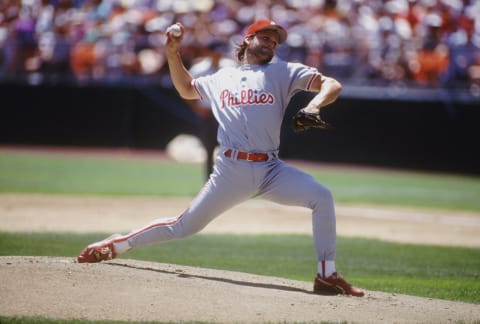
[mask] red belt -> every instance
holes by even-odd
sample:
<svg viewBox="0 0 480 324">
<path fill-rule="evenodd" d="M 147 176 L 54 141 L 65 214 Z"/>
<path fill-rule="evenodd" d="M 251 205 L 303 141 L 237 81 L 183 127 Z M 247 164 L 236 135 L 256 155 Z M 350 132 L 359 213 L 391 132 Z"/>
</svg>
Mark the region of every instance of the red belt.
<svg viewBox="0 0 480 324">
<path fill-rule="evenodd" d="M 268 154 L 264 153 L 255 153 L 241 152 L 237 152 L 236 158 L 239 159 L 248 161 L 253 162 L 263 162 L 269 160 L 270 156 Z M 227 157 L 232 157 L 233 153 L 233 150 L 229 149 L 223 154 Z"/>
</svg>

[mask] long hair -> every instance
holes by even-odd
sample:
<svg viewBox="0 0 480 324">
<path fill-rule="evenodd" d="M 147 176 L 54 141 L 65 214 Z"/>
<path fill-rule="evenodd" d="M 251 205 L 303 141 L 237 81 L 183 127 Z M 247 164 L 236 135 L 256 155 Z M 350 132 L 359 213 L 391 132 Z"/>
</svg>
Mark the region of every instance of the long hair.
<svg viewBox="0 0 480 324">
<path fill-rule="evenodd" d="M 246 48 L 247 48 L 247 44 L 244 39 L 239 45 L 238 43 L 235 50 L 237 59 L 240 63 L 242 62 L 245 56 Z M 251 35 L 247 37 L 252 39 L 253 35 Z"/>
<path fill-rule="evenodd" d="M 244 58 L 247 45 L 245 41 L 241 42 L 243 43 L 237 44 L 237 45 L 235 49 L 236 57 L 239 62 L 242 62 Z"/>
</svg>

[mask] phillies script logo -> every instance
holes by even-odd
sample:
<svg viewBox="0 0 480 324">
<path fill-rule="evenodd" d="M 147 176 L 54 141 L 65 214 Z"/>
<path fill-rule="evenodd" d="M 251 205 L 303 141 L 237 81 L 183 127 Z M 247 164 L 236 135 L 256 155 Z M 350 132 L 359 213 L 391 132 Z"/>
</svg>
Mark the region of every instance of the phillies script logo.
<svg viewBox="0 0 480 324">
<path fill-rule="evenodd" d="M 242 105 L 260 105 L 273 104 L 275 101 L 274 97 L 271 93 L 250 89 L 242 90 L 237 94 L 233 94 L 230 90 L 226 89 L 221 92 L 220 98 L 222 109 L 230 106 L 230 107 Z"/>
</svg>

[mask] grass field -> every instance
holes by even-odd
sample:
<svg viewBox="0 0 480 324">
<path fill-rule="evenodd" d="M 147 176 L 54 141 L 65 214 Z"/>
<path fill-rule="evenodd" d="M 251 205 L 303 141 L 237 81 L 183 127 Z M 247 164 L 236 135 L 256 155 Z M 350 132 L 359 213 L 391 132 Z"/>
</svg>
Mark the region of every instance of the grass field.
<svg viewBox="0 0 480 324">
<path fill-rule="evenodd" d="M 135 159 L 104 155 L 73 154 L 4 151 L 0 151 L 0 192 L 29 192 L 69 194 L 187 196 L 194 196 L 201 187 L 203 178 L 202 165 L 180 164 L 169 160 L 152 158 L 144 159 Z M 309 172 L 319 181 L 331 189 L 337 203 L 351 203 L 374 204 L 451 209 L 455 210 L 480 211 L 480 177 L 460 175 L 412 172 L 397 170 L 390 170 L 325 166 L 315 166 L 311 164 L 297 164 L 297 166 Z"/>
<path fill-rule="evenodd" d="M 160 159 L 128 159 L 104 156 L 72 155 L 0 151 L 0 193 L 59 193 L 64 194 L 193 196 L 200 189 L 202 178 L 202 167 L 198 165 L 183 165 Z M 480 249 L 439 247 L 389 243 L 374 240 L 339 237 L 337 265 L 350 280 L 367 289 L 476 303 L 480 303 Z M 248 272 L 308 281 L 312 281 L 312 272 L 316 265 L 312 259 L 313 249 L 311 237 L 304 235 L 198 235 L 187 239 L 129 252 L 121 257 Z M 480 178 L 455 175 L 411 172 L 395 170 L 377 170 L 304 165 L 298 165 L 333 190 L 336 202 L 438 208 L 480 212 Z M 64 233 L 51 233 L 41 234 L 0 232 L 0 255 L 26 255 L 77 256 L 79 247 L 105 237 L 106 233 L 94 233 L 87 235 Z"/>
</svg>

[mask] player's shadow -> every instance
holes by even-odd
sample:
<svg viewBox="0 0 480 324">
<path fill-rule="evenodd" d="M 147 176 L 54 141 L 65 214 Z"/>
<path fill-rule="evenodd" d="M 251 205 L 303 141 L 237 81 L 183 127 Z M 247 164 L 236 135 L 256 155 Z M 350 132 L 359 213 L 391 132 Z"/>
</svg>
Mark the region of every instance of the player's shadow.
<svg viewBox="0 0 480 324">
<path fill-rule="evenodd" d="M 120 266 L 134 269 L 157 272 L 167 274 L 175 275 L 181 278 L 196 278 L 201 279 L 221 282 L 235 285 L 251 287 L 269 289 L 280 290 L 294 292 L 300 292 L 310 294 L 314 292 L 300 288 L 277 284 L 270 284 L 254 282 L 250 282 L 218 277 L 212 276 L 189 274 L 184 272 L 163 270 L 150 267 L 146 266 L 132 265 L 133 264 L 119 263 L 110 261 L 108 262 L 104 262 L 105 265 Z"/>
</svg>

